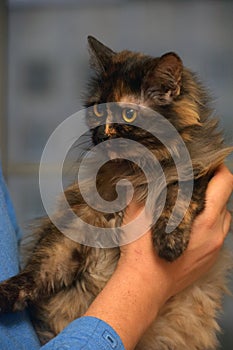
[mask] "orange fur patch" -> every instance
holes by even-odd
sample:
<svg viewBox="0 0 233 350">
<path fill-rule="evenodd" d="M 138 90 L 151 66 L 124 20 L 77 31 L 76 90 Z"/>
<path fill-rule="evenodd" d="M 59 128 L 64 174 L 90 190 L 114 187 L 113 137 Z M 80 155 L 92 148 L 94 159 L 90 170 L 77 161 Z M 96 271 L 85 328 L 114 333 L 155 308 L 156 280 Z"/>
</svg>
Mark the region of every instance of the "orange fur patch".
<svg viewBox="0 0 233 350">
<path fill-rule="evenodd" d="M 182 99 L 182 100 L 174 102 L 174 106 L 173 108 L 176 113 L 180 116 L 180 119 L 184 126 L 199 125 L 201 125 L 200 121 L 200 117 L 198 113 L 196 103 L 188 99 Z"/>
</svg>

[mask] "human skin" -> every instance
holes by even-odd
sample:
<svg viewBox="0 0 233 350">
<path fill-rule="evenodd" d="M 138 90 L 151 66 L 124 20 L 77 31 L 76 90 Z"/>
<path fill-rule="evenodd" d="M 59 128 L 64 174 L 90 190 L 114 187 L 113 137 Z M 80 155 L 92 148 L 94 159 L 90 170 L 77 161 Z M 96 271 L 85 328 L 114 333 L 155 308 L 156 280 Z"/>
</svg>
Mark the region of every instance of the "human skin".
<svg viewBox="0 0 233 350">
<path fill-rule="evenodd" d="M 227 209 L 227 202 L 233 190 L 233 176 L 225 166 L 221 166 L 211 180 L 207 189 L 205 210 L 197 217 L 193 223 L 190 242 L 186 251 L 175 261 L 171 263 L 162 259 L 157 256 L 153 247 L 150 229 L 138 240 L 121 247 L 121 255 L 115 272 L 105 287 L 88 309 L 85 315 L 97 317 L 111 325 L 121 338 L 126 350 L 132 350 L 147 329 L 158 314 L 159 310 L 170 297 L 185 289 L 209 271 L 215 262 L 230 227 L 231 215 Z M 128 206 L 124 220 L 124 224 L 130 223 L 142 210 L 134 202 Z"/>
</svg>

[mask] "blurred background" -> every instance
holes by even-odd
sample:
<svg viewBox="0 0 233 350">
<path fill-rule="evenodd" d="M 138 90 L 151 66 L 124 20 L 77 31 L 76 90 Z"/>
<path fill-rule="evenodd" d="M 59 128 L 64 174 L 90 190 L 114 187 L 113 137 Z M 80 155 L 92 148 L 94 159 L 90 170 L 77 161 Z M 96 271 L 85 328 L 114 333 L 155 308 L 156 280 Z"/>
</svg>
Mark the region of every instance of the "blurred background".
<svg viewBox="0 0 233 350">
<path fill-rule="evenodd" d="M 181 56 L 185 65 L 198 73 L 203 81 L 209 88 L 215 100 L 216 112 L 220 115 L 221 123 L 229 143 L 233 144 L 232 102 L 233 98 L 233 1 L 222 0 L 216 1 L 186 1 L 104 0 L 0 0 L 0 138 L 1 158 L 5 175 L 16 210 L 19 222 L 22 226 L 30 220 L 43 214 L 43 208 L 40 197 L 38 181 L 38 167 L 43 149 L 48 138 L 55 128 L 67 117 L 81 109 L 81 96 L 86 86 L 86 82 L 89 75 L 87 43 L 87 35 L 91 34 L 116 51 L 125 48 L 158 56 L 168 51 L 175 51 Z M 226 298 L 224 312 L 221 318 L 223 332 L 220 339 L 223 350 L 233 350 L 233 302 L 231 298 Z M 233 171 L 233 161 L 231 157 L 227 163 Z"/>
</svg>

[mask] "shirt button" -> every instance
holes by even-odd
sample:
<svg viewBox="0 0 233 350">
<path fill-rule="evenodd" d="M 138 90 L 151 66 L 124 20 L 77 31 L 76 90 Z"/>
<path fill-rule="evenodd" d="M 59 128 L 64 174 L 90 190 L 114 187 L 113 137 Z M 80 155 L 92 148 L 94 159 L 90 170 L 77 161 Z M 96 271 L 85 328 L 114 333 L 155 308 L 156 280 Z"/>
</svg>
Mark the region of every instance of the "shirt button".
<svg viewBox="0 0 233 350">
<path fill-rule="evenodd" d="M 113 335 L 107 331 L 104 331 L 103 335 L 102 335 L 103 337 L 109 344 L 113 349 L 117 347 L 117 341 Z"/>
</svg>

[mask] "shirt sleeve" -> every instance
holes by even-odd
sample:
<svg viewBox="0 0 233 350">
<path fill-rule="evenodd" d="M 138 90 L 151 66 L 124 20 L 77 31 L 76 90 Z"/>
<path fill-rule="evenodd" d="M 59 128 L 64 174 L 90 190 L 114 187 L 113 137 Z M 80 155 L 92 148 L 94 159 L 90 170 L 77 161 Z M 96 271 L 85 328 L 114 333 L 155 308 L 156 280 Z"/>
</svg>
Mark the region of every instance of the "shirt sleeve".
<svg viewBox="0 0 233 350">
<path fill-rule="evenodd" d="M 2 175 L 1 166 L 0 167 L 0 262 L 1 260 L 0 269 L 0 280 L 3 280 L 12 276 L 18 273 L 19 269 L 18 252 L 18 243 L 20 232 L 17 225 L 15 216 L 13 208 L 8 191 L 6 187 L 5 182 Z"/>
<path fill-rule="evenodd" d="M 20 237 L 20 231 L 18 227 L 13 208 L 8 191 L 3 178 L 0 163 L 0 282 L 18 273 L 19 272 L 18 249 L 18 241 Z M 26 312 L 22 312 L 18 313 L 9 313 L 0 315 L 0 350 L 27 350 L 31 349 L 36 350 L 40 348 L 40 344 Z"/>
<path fill-rule="evenodd" d="M 112 327 L 103 321 L 97 318 L 89 316 L 84 316 L 74 321 L 66 328 L 56 337 L 48 343 L 41 348 L 41 350 L 125 350 L 122 342 L 119 336 Z"/>
</svg>

